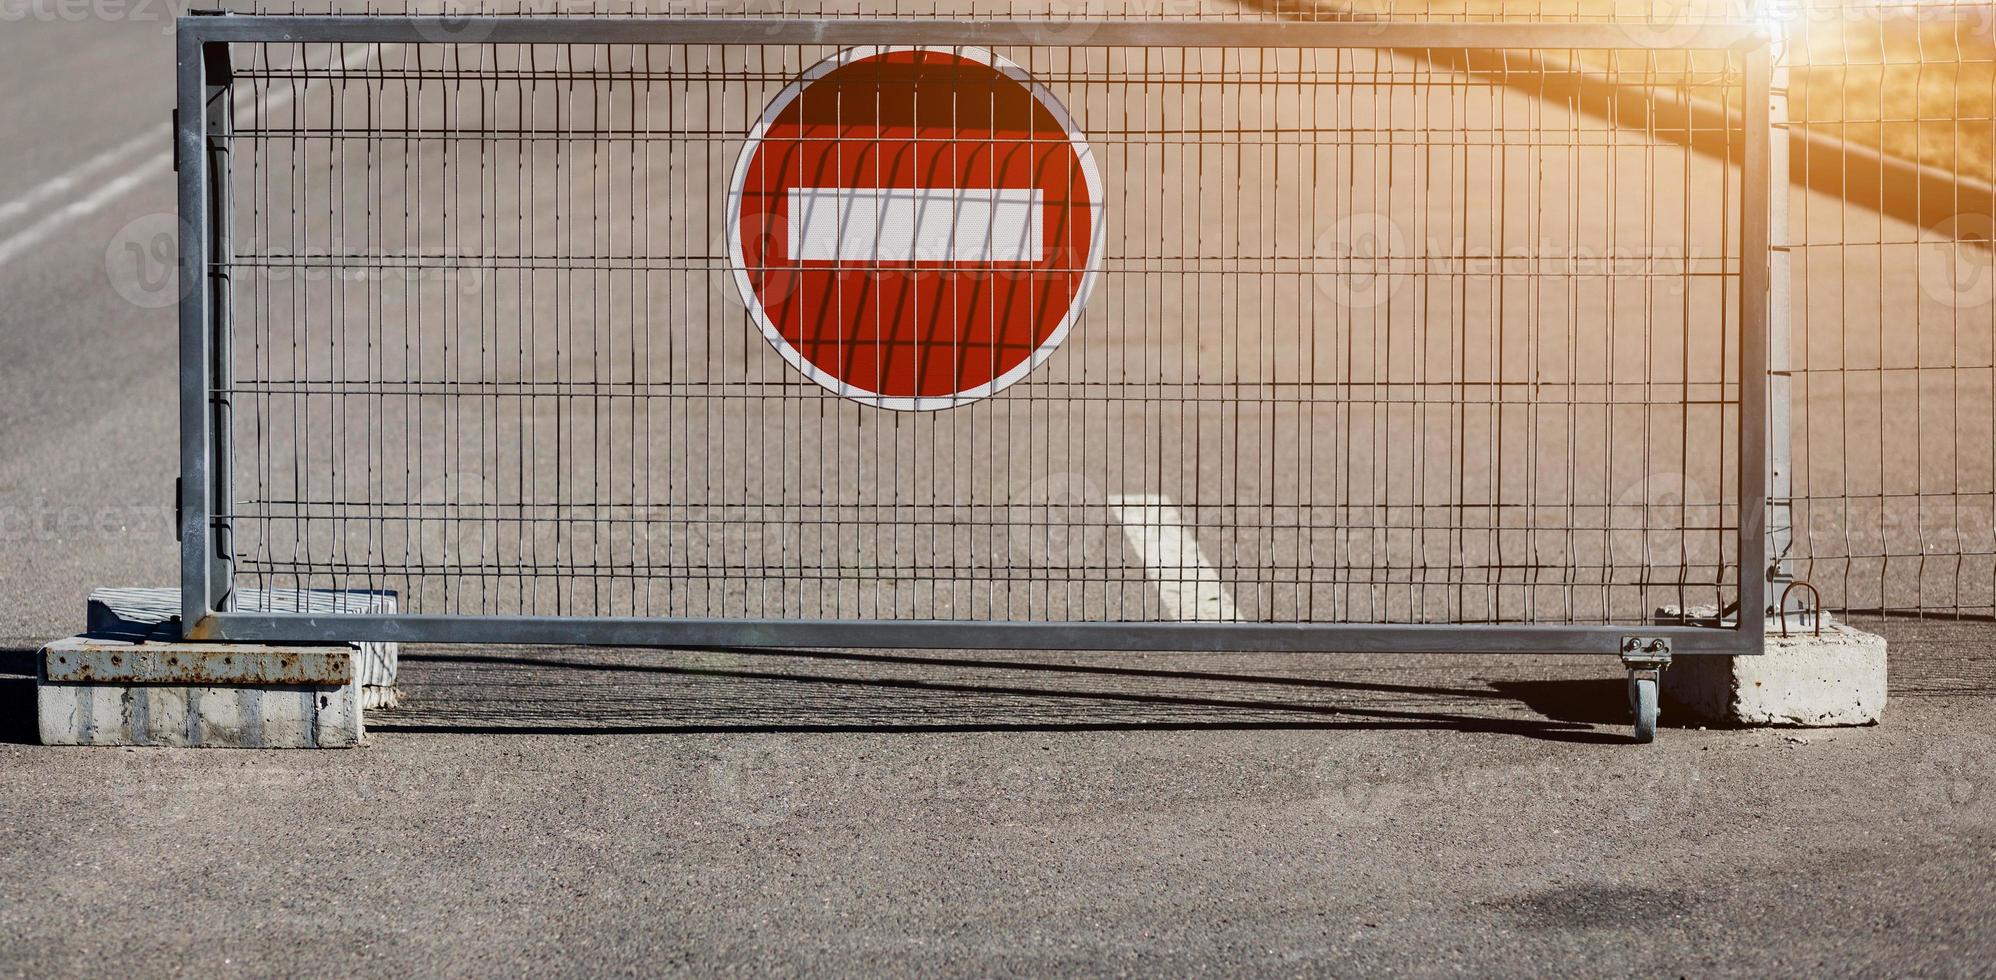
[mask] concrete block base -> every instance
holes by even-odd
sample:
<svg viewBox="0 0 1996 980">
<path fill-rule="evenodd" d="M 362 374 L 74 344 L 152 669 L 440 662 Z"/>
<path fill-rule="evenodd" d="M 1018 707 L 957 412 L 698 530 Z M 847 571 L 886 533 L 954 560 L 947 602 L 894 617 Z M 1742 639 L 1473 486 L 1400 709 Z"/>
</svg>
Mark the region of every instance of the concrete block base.
<svg viewBox="0 0 1996 980">
<path fill-rule="evenodd" d="M 363 742 L 362 699 L 352 651 L 347 647 L 275 647 L 247 644 L 151 643 L 78 637 L 51 643 L 41 651 L 37 687 L 39 729 L 43 744 L 256 748 L 341 748 Z"/>
<path fill-rule="evenodd" d="M 181 596 L 177 588 L 105 588 L 92 591 L 87 604 L 88 635 L 114 639 L 163 641 L 177 639 Z M 244 588 L 234 592 L 235 609 L 248 612 L 312 613 L 326 615 L 357 614 L 394 614 L 397 610 L 397 596 L 390 591 Z M 346 645 L 354 651 L 364 709 L 394 708 L 401 703 L 396 684 L 400 644 L 392 642 L 357 642 Z"/>
<path fill-rule="evenodd" d="M 1799 628 L 1785 638 L 1772 631 L 1767 635 L 1764 655 L 1756 657 L 1679 656 L 1664 673 L 1661 693 L 1668 709 L 1677 709 L 1705 721 L 1725 725 L 1827 727 L 1875 724 L 1880 720 L 1886 702 L 1887 648 L 1885 638 L 1835 623 L 1825 624 L 1820 636 Z"/>
</svg>

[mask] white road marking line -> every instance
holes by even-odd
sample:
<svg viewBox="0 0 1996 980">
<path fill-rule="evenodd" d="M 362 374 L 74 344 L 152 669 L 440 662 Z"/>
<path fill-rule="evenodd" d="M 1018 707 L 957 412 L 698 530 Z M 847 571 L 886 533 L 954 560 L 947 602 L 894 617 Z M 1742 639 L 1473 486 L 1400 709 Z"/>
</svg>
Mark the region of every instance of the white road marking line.
<svg viewBox="0 0 1996 980">
<path fill-rule="evenodd" d="M 84 181 L 148 147 L 170 146 L 171 126 L 161 125 L 148 130 L 139 136 L 99 154 L 70 169 L 62 175 L 45 182 L 21 197 L 0 207 L 0 224 L 12 222 L 50 199 L 68 193 Z"/>
<path fill-rule="evenodd" d="M 70 221 L 88 216 L 113 200 L 170 169 L 170 158 L 157 157 L 145 161 L 116 178 L 99 186 L 91 193 L 52 212 L 0 245 L 0 266 L 39 244 L 45 238 Z"/>
<path fill-rule="evenodd" d="M 170 170 L 172 155 L 170 127 L 158 127 L 83 162 L 65 174 L 47 181 L 14 200 L 0 206 L 0 225 L 19 218 L 50 199 L 64 195 L 103 171 L 120 166 L 128 168 L 126 172 L 40 219 L 0 243 L 0 266 L 34 248 L 69 221 L 85 218 L 164 171 Z M 301 87 L 291 86 L 274 93 L 262 101 L 259 118 L 294 101 Z M 351 71 L 367 63 L 373 56 L 374 46 L 368 46 L 340 60 L 339 71 Z M 240 89 L 234 99 L 239 112 L 254 105 L 253 89 Z M 155 156 L 134 162 L 130 159 L 150 145 L 162 148 Z"/>
<path fill-rule="evenodd" d="M 1145 564 L 1148 573 L 1158 590 L 1164 614 L 1181 621 L 1231 621 L 1237 618 L 1234 602 L 1214 566 L 1206 557 L 1172 499 L 1159 495 L 1114 495 L 1109 498 L 1111 509 L 1123 526 L 1126 537 Z"/>
</svg>

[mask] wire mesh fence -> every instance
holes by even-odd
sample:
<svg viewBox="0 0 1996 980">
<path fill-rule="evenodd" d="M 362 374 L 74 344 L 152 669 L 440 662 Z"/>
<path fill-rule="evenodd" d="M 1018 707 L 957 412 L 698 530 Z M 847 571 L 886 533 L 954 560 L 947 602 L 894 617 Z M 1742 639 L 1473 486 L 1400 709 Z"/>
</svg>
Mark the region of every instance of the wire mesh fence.
<svg viewBox="0 0 1996 980">
<path fill-rule="evenodd" d="M 1790 569 L 1823 589 L 1832 606 L 1846 609 L 1976 616 L 1996 614 L 1996 395 L 1996 317 L 1992 148 L 1996 141 L 1996 15 L 1985 5 L 1919 0 L 1795 0 L 1791 2 L 1600 0 L 1279 0 L 1184 2 L 849 3 L 845 4 L 711 2 L 696 6 L 491 2 L 393 6 L 395 12 L 527 12 L 581 16 L 626 13 L 697 13 L 701 15 L 1086 18 L 1576 22 L 1622 22 L 1640 32 L 1631 42 L 1668 50 L 1711 22 L 1755 20 L 1781 32 L 1788 84 L 1790 329 L 1789 489 Z M 1544 86 L 1547 64 L 1527 51 L 1496 57 L 1492 80 L 1527 94 Z M 283 12 L 386 10 L 384 4 L 329 5 L 253 3 L 237 9 Z"/>
<path fill-rule="evenodd" d="M 1990 247 L 1996 203 L 1991 184 L 1992 100 L 1996 93 L 1996 11 L 1986 6 L 1850 3 L 1807 7 L 1789 28 L 1791 163 L 1792 330 L 1795 572 L 1821 587 L 1831 604 L 1849 609 L 1983 616 L 1996 610 L 1996 355 L 1996 266 Z"/>
<path fill-rule="evenodd" d="M 1102 177 L 1102 248 L 1085 314 L 1048 360 L 1005 392 L 938 412 L 883 411 L 816 384 L 777 355 L 737 289 L 725 190 L 757 118 L 792 80 L 839 49 L 824 44 L 235 44 L 226 192 L 234 239 L 216 265 L 227 285 L 230 494 L 219 520 L 231 527 L 240 587 L 394 590 L 408 612 L 482 615 L 1108 622 L 1642 623 L 1663 606 L 1719 611 L 1739 595 L 1742 132 L 1737 115 L 1698 111 L 1743 101 L 1738 52 L 1529 51 L 1531 70 L 1391 49 L 1036 44 L 995 50 L 1046 89 L 1084 135 Z M 1076 269 L 1029 277 L 911 263 L 867 270 L 884 296 L 939 290 L 965 305 L 1049 288 Z M 837 114 L 894 104 L 958 119 L 985 92 L 867 73 L 826 93 Z M 879 156 L 883 130 L 848 126 L 828 138 L 855 161 Z M 867 314 L 892 329 L 907 316 L 878 303 Z"/>
</svg>

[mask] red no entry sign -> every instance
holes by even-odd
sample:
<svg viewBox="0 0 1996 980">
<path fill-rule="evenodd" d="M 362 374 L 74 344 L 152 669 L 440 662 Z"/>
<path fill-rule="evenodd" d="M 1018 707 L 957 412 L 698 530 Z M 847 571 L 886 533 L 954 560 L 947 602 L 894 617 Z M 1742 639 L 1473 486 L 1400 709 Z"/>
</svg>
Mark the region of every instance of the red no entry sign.
<svg viewBox="0 0 1996 980">
<path fill-rule="evenodd" d="M 737 283 L 754 321 L 785 359 L 813 380 L 842 396 L 885 408 L 923 410 L 957 406 L 993 394 L 1024 377 L 1051 356 L 1081 315 L 1100 255 L 1102 191 L 1091 150 L 1060 103 L 1016 65 L 980 48 L 854 48 L 815 65 L 774 99 L 751 131 L 734 173 L 727 202 L 729 250 Z"/>
</svg>

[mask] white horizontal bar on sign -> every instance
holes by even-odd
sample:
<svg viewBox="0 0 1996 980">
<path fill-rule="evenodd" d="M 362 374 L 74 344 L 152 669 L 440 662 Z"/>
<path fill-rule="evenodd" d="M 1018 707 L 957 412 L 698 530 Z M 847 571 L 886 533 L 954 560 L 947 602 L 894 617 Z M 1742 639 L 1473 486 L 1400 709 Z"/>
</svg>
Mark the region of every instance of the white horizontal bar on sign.
<svg viewBox="0 0 1996 980">
<path fill-rule="evenodd" d="M 788 246 L 790 259 L 798 261 L 907 262 L 922 261 L 1014 263 L 1038 263 L 1043 257 L 1042 191 L 1028 188 L 836 188 L 792 187 L 788 193 Z"/>
</svg>

